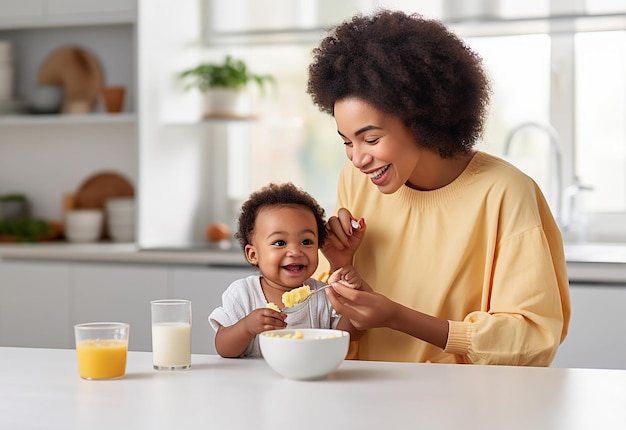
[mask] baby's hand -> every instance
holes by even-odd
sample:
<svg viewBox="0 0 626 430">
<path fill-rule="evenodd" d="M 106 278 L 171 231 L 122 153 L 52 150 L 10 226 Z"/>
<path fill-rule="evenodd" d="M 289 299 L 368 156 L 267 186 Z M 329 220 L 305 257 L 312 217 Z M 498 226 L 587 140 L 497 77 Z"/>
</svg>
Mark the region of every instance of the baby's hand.
<svg viewBox="0 0 626 430">
<path fill-rule="evenodd" d="M 286 327 L 287 325 L 285 321 L 287 315 L 270 308 L 260 308 L 254 310 L 243 319 L 246 329 L 250 334 L 255 335 L 259 334 L 264 331 L 271 330 L 282 329 Z"/>
</svg>

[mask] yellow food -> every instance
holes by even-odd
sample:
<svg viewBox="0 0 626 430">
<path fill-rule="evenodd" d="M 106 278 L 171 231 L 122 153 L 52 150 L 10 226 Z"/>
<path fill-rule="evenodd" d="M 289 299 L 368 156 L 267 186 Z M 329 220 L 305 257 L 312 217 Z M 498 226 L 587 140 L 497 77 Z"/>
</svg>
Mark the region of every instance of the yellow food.
<svg viewBox="0 0 626 430">
<path fill-rule="evenodd" d="M 301 286 L 303 287 L 299 287 L 283 293 L 282 298 L 283 304 L 287 307 L 291 307 L 302 302 L 309 296 L 312 294 L 310 287 L 306 285 Z"/>
<path fill-rule="evenodd" d="M 293 333 L 288 333 L 283 335 L 275 334 L 277 333 L 268 332 L 264 333 L 264 335 L 269 337 L 284 338 L 299 339 L 303 339 L 304 337 L 303 332 L 297 331 Z"/>
<path fill-rule="evenodd" d="M 273 302 L 269 302 L 266 307 L 274 310 L 280 312 L 280 310 L 278 306 L 274 303 Z"/>
</svg>

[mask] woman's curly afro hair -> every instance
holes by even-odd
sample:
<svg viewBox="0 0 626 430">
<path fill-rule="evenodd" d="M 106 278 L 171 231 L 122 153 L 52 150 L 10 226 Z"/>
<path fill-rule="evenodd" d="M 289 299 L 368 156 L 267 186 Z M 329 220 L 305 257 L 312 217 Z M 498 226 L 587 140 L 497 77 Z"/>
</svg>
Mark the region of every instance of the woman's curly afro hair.
<svg viewBox="0 0 626 430">
<path fill-rule="evenodd" d="M 261 208 L 281 206 L 291 206 L 295 205 L 305 207 L 311 210 L 315 218 L 318 231 L 318 247 L 322 245 L 327 236 L 327 231 L 325 227 L 325 211 L 311 195 L 291 183 L 276 184 L 271 183 L 266 186 L 252 193 L 248 199 L 243 203 L 238 221 L 238 230 L 234 236 L 239 242 L 242 250 L 245 250 L 246 245 L 251 243 L 253 233 L 257 216 Z"/>
<path fill-rule="evenodd" d="M 361 99 L 381 111 L 398 117 L 412 130 L 419 144 L 437 152 L 445 159 L 467 154 L 481 136 L 490 93 L 489 83 L 482 67 L 482 59 L 438 21 L 426 19 L 419 15 L 395 11 L 381 10 L 370 16 L 358 15 L 334 28 L 313 51 L 313 61 L 309 67 L 308 92 L 320 110 L 333 115 L 335 101 L 350 97 Z"/>
</svg>

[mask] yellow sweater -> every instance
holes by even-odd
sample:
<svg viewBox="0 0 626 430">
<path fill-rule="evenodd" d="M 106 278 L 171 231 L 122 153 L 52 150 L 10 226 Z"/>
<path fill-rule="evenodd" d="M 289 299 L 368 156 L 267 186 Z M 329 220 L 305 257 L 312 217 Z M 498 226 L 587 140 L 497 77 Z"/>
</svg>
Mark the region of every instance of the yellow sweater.
<svg viewBox="0 0 626 430">
<path fill-rule="evenodd" d="M 363 217 L 367 225 L 366 235 L 355 255 L 354 266 L 374 290 L 403 305 L 450 321 L 449 338 L 445 351 L 401 332 L 383 328 L 369 330 L 358 344 L 358 359 L 370 360 L 418 362 L 440 362 L 548 366 L 566 335 L 570 314 L 569 287 L 561 235 L 541 191 L 533 180 L 505 161 L 483 152 L 477 152 L 464 172 L 452 183 L 438 190 L 418 191 L 404 186 L 391 196 L 379 192 L 366 176 L 347 163 L 340 175 L 338 190 L 338 207 L 346 207 L 357 219 Z"/>
</svg>

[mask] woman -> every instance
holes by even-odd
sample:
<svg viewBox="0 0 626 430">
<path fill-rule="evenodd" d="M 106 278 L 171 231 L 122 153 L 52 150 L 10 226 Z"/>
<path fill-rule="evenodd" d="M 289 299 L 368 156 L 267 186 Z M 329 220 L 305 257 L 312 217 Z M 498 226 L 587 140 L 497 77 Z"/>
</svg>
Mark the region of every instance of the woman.
<svg viewBox="0 0 626 430">
<path fill-rule="evenodd" d="M 326 223 L 330 234 L 322 249 L 332 271 L 351 263 L 374 291 L 356 290 L 337 285 L 326 291 L 337 312 L 350 319 L 356 328 L 369 330 L 358 343 L 359 359 L 373 360 L 549 366 L 567 332 L 570 310 L 566 265 L 560 232 L 541 191 L 533 180 L 505 161 L 473 148 L 482 131 L 490 89 L 479 57 L 439 22 L 400 12 L 380 11 L 371 16 L 356 16 L 335 28 L 314 51 L 307 91 L 321 111 L 333 115 L 349 161 L 340 174 L 338 189 L 338 211 Z M 357 230 L 350 225 L 355 218 L 360 223 Z"/>
</svg>

